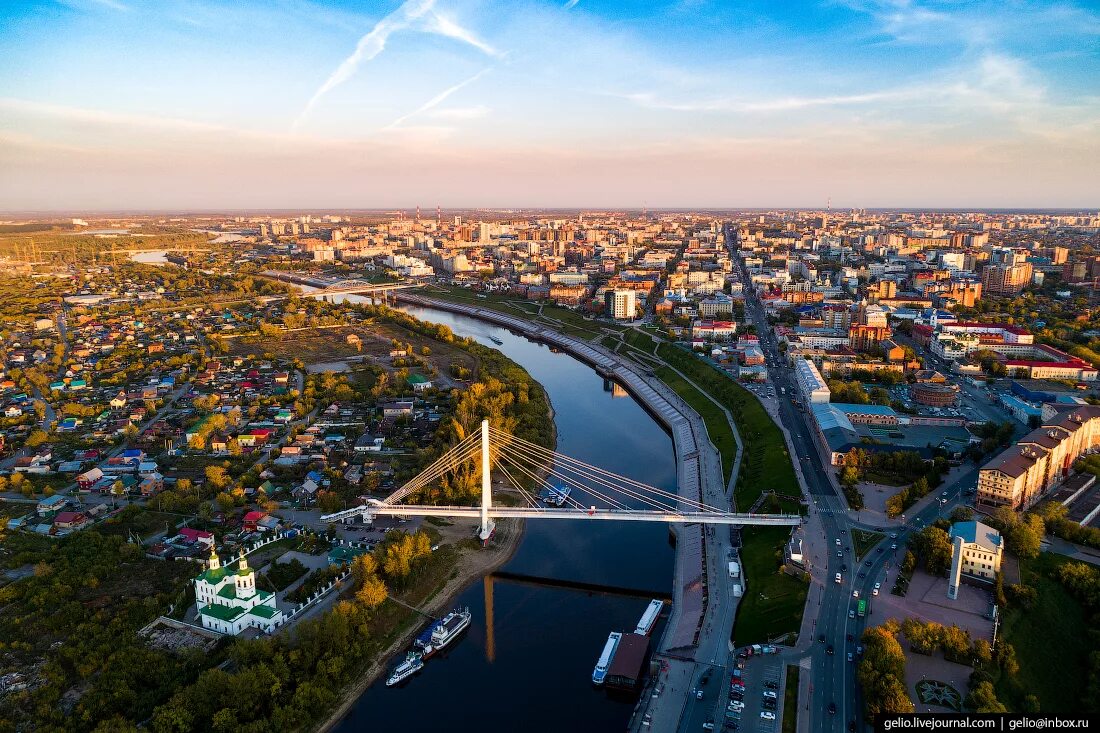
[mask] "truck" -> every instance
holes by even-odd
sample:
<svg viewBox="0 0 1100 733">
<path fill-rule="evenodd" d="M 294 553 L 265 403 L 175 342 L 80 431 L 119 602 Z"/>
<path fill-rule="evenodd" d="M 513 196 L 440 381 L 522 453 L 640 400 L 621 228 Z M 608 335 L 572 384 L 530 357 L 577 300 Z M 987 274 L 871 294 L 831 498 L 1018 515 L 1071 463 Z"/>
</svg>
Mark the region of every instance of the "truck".
<svg viewBox="0 0 1100 733">
<path fill-rule="evenodd" d="M 785 395 L 785 387 L 780 387 L 780 391 L 781 395 Z"/>
<path fill-rule="evenodd" d="M 735 561 L 729 561 L 728 566 L 729 578 L 738 578 L 740 574 L 740 570 L 739 563 Z"/>
<path fill-rule="evenodd" d="M 867 603 L 866 599 L 859 599 L 857 606 L 857 615 L 862 618 L 866 616 L 867 607 Z"/>
</svg>

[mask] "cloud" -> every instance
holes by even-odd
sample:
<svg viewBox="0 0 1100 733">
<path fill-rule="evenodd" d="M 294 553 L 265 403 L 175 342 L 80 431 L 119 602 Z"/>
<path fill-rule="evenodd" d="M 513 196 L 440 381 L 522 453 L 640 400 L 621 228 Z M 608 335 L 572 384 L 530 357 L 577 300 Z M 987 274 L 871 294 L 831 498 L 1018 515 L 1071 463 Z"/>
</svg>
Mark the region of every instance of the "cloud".
<svg viewBox="0 0 1100 733">
<path fill-rule="evenodd" d="M 127 11 L 131 8 L 116 0 L 58 0 L 59 4 L 78 10 L 87 10 L 89 6 L 96 6 L 103 7 L 118 11 Z"/>
<path fill-rule="evenodd" d="M 360 38 L 353 53 L 344 59 L 312 96 L 295 122 L 294 127 L 298 126 L 304 118 L 324 95 L 352 77 L 361 64 L 374 58 L 383 50 L 389 37 L 393 32 L 406 28 L 414 21 L 432 9 L 436 0 L 407 0 L 399 8 L 383 18 L 366 34 Z"/>
<path fill-rule="evenodd" d="M 293 124 L 293 129 L 297 128 L 323 96 L 352 77 L 362 64 L 373 59 L 384 50 L 389 36 L 398 31 L 408 29 L 416 30 L 461 41 L 494 58 L 500 58 L 503 54 L 452 19 L 434 11 L 435 0 L 407 0 L 398 9 L 381 19 L 367 34 L 360 38 L 353 53 L 344 59 L 312 96 Z"/>
<path fill-rule="evenodd" d="M 434 118 L 453 120 L 467 120 L 480 118 L 485 116 L 490 112 L 490 108 L 484 105 L 469 107 L 456 107 L 432 110 L 430 116 Z"/>
<path fill-rule="evenodd" d="M 473 83 L 490 71 L 490 69 L 484 69 L 476 74 L 444 90 L 429 100 L 419 108 L 397 119 L 388 125 L 385 129 L 392 129 L 397 127 L 407 120 L 415 116 L 433 109 L 459 90 Z"/>
<path fill-rule="evenodd" d="M 499 58 L 502 54 L 494 48 L 475 36 L 472 32 L 461 26 L 451 19 L 434 11 L 427 17 L 424 30 L 428 32 L 458 40 L 471 45 L 489 56 Z"/>
<path fill-rule="evenodd" d="M 569 10 L 575 7 L 579 2 L 579 0 L 567 0 L 563 7 L 565 10 Z"/>
</svg>

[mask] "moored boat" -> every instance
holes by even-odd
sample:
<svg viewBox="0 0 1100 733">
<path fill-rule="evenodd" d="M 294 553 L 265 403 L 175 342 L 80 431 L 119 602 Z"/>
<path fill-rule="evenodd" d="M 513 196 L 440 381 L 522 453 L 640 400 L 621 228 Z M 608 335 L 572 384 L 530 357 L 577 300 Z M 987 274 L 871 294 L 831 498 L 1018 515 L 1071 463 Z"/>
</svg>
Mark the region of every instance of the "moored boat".
<svg viewBox="0 0 1100 733">
<path fill-rule="evenodd" d="M 394 686 L 420 671 L 424 666 L 422 653 L 411 651 L 407 653 L 405 660 L 396 667 L 386 682 L 386 686 Z"/>
<path fill-rule="evenodd" d="M 622 632 L 611 632 L 595 667 L 593 672 L 592 679 L 593 683 L 599 685 L 603 684 L 612 661 L 622 636 Z"/>
</svg>

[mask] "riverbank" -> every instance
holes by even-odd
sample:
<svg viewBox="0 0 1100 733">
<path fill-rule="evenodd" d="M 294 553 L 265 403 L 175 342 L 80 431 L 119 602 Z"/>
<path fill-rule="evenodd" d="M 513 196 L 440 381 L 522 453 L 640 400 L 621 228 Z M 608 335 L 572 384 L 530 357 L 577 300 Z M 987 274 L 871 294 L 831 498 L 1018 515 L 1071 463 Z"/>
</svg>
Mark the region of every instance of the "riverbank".
<svg viewBox="0 0 1100 733">
<path fill-rule="evenodd" d="M 488 548 L 465 547 L 455 572 L 445 584 L 434 592 L 427 604 L 421 606 L 420 611 L 435 617 L 450 609 L 455 599 L 478 579 L 490 574 L 511 560 L 521 543 L 525 530 L 525 520 L 501 520 L 498 524 L 492 545 Z M 402 650 L 410 646 L 423 627 L 422 623 L 410 623 L 370 665 L 360 681 L 344 690 L 336 707 L 326 720 L 314 729 L 318 733 L 326 733 L 337 725 L 348 713 L 364 692 L 384 674 L 392 658 Z M 469 525 L 471 536 L 476 522 Z"/>
<path fill-rule="evenodd" d="M 507 519 L 498 521 L 492 543 L 487 548 L 478 546 L 471 540 L 477 527 L 477 522 L 453 521 L 449 526 L 436 528 L 462 552 L 454 571 L 443 585 L 432 592 L 427 601 L 419 605 L 419 612 L 438 617 L 451 609 L 456 599 L 477 580 L 494 572 L 512 559 L 522 542 L 527 523 L 521 519 Z M 366 690 L 386 672 L 390 661 L 402 650 L 410 646 L 423 627 L 422 623 L 404 620 L 405 628 L 371 663 L 360 680 L 343 691 L 334 710 L 315 730 L 319 733 L 327 733 L 342 721 Z M 543 390 L 547 418 L 550 424 L 552 447 L 557 441 L 554 407 L 547 393 Z M 415 613 L 410 610 L 406 619 Z"/>
</svg>

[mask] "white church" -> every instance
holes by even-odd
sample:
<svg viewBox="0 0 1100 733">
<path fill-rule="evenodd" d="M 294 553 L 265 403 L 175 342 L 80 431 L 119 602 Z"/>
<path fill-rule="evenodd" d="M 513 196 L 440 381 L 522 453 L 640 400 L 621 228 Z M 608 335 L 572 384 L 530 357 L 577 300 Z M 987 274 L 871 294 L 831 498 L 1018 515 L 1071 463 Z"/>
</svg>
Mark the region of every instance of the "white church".
<svg viewBox="0 0 1100 733">
<path fill-rule="evenodd" d="M 277 608 L 275 595 L 269 592 L 256 589 L 256 572 L 249 567 L 243 551 L 237 563 L 237 568 L 223 567 L 214 547 L 212 545 L 206 570 L 194 580 L 197 608 L 203 627 L 224 634 L 237 635 L 247 628 L 256 628 L 269 633 L 285 621 L 284 613 Z"/>
</svg>

